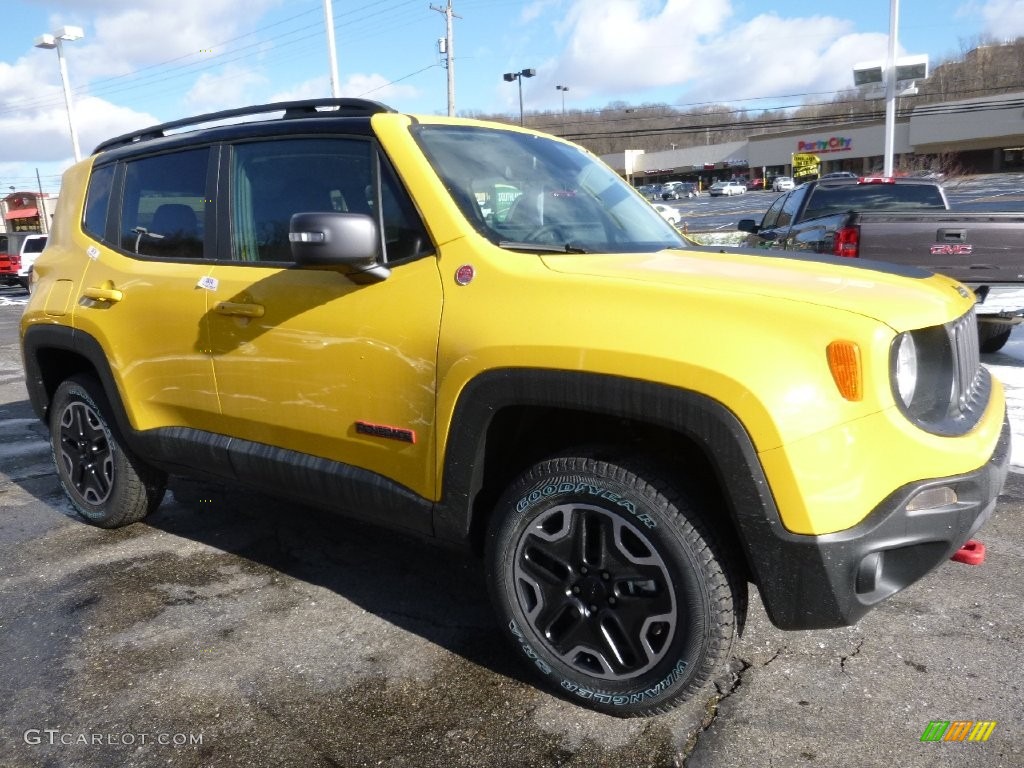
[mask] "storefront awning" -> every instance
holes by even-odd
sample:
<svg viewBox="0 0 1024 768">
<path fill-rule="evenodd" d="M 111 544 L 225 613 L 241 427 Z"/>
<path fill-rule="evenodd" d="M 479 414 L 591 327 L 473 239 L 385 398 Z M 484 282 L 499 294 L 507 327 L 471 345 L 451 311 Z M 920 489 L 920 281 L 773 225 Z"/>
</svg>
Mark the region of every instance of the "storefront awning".
<svg viewBox="0 0 1024 768">
<path fill-rule="evenodd" d="M 24 208 L 19 210 L 8 211 L 5 218 L 9 220 L 34 217 L 38 216 L 38 208 Z"/>
</svg>

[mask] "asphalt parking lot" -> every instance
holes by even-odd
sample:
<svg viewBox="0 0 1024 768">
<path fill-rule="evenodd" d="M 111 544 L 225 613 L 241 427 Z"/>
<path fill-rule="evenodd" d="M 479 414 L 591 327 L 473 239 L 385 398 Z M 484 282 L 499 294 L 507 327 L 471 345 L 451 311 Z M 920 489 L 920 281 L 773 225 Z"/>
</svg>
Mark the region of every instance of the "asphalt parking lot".
<svg viewBox="0 0 1024 768">
<path fill-rule="evenodd" d="M 589 712 L 538 690 L 498 633 L 475 560 L 234 487 L 177 479 L 161 509 L 143 523 L 110 533 L 85 525 L 72 514 L 54 479 L 44 430 L 28 407 L 15 332 L 25 293 L 0 287 L 0 691 L 0 766 L 396 766 L 556 766 L 625 768 L 803 766 L 875 767 L 974 766 L 1016 768 L 1024 764 L 1024 609 L 1022 605 L 1024 476 L 1012 473 L 996 513 L 978 537 L 988 545 L 988 560 L 980 568 L 950 563 L 878 608 L 853 628 L 789 634 L 772 628 L 755 598 L 729 675 L 669 716 L 624 721 Z M 920 739 L 932 721 L 995 722 L 987 742 L 924 742 Z M 1024 368 L 1024 353 L 999 355 L 1001 365 Z"/>
<path fill-rule="evenodd" d="M 737 221 L 742 218 L 752 218 L 759 221 L 772 202 L 783 193 L 769 191 L 751 191 L 741 195 L 714 197 L 705 194 L 697 198 L 685 198 L 678 201 L 663 201 L 667 204 L 679 209 L 682 219 L 680 226 L 690 231 L 731 231 L 736 229 Z M 1024 173 L 1005 173 L 949 179 L 943 183 L 951 207 L 956 210 L 973 211 L 1024 211 Z"/>
</svg>

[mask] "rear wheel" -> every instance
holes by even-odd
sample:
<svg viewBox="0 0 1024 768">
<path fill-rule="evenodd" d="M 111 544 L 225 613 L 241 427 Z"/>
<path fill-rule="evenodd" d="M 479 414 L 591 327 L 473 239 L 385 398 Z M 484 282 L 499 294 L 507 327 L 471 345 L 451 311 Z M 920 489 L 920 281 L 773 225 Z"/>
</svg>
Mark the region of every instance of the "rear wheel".
<svg viewBox="0 0 1024 768">
<path fill-rule="evenodd" d="M 637 716 L 665 712 L 697 692 L 729 657 L 737 623 L 745 609 L 745 583 L 734 575 L 734 564 L 700 514 L 694 499 L 665 482 L 653 468 L 630 461 L 601 461 L 581 456 L 542 461 L 519 478 L 499 501 L 488 535 L 487 560 L 490 591 L 504 628 L 513 643 L 553 689 L 582 705 L 617 716 Z"/>
<path fill-rule="evenodd" d="M 50 412 L 50 432 L 52 453 L 61 485 L 77 511 L 89 522 L 100 527 L 113 528 L 137 522 L 159 506 L 165 492 L 166 475 L 150 467 L 130 453 L 111 426 L 109 405 L 98 382 L 92 376 L 74 376 L 62 382 L 55 393 Z"/>
</svg>

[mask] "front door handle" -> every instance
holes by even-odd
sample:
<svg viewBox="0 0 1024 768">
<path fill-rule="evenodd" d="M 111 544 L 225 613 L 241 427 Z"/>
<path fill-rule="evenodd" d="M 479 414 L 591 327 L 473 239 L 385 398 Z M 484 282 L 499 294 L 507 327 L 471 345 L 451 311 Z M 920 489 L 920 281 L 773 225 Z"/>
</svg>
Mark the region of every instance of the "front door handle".
<svg viewBox="0 0 1024 768">
<path fill-rule="evenodd" d="M 233 302 L 220 302 L 214 306 L 214 311 L 223 315 L 256 318 L 263 317 L 265 310 L 264 306 L 257 304 Z"/>
<path fill-rule="evenodd" d="M 109 283 L 101 287 L 87 287 L 83 289 L 83 296 L 94 301 L 100 302 L 115 303 L 121 301 L 123 297 L 122 291 L 111 288 Z"/>
</svg>

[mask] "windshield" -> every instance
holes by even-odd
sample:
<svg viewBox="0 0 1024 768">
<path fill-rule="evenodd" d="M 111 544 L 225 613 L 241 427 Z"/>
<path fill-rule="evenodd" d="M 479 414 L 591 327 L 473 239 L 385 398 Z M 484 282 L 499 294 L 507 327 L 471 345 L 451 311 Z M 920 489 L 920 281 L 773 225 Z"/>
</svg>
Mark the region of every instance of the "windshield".
<svg viewBox="0 0 1024 768">
<path fill-rule="evenodd" d="M 491 128 L 470 126 L 420 125 L 412 129 L 427 158 L 470 223 L 493 243 L 514 250 L 563 250 L 569 252 L 640 252 L 683 247 L 681 235 L 612 170 L 578 147 L 536 135 Z"/>
</svg>

